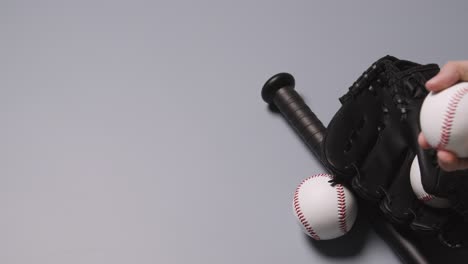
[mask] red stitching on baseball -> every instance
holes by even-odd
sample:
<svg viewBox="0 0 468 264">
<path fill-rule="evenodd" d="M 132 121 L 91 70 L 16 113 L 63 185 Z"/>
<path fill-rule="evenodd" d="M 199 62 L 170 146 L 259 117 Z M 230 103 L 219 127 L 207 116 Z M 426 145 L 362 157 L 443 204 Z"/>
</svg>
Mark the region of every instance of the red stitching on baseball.
<svg viewBox="0 0 468 264">
<path fill-rule="evenodd" d="M 313 178 L 320 177 L 327 177 L 331 179 L 333 178 L 328 174 L 317 174 L 312 176 L 311 176 L 303 180 L 296 189 L 293 200 L 294 208 L 298 218 L 310 236 L 316 240 L 320 240 L 320 238 L 317 234 L 313 229 L 305 217 L 301 209 L 299 202 L 299 192 L 304 183 Z"/>
<path fill-rule="evenodd" d="M 458 105 L 461 100 L 468 92 L 468 86 L 460 89 L 450 98 L 449 104 L 445 113 L 444 118 L 442 125 L 441 133 L 439 143 L 437 144 L 437 148 L 439 149 L 443 149 L 448 145 L 451 135 L 451 130 L 453 125 L 454 119 Z"/>
<path fill-rule="evenodd" d="M 338 213 L 339 227 L 340 229 L 343 233 L 347 233 L 348 229 L 346 222 L 346 199 L 344 189 L 342 185 L 341 184 L 337 184 L 336 186 L 338 203 Z"/>
<path fill-rule="evenodd" d="M 426 202 L 430 201 L 434 199 L 434 196 L 429 194 L 425 194 L 423 195 L 418 197 L 419 200 Z"/>
</svg>

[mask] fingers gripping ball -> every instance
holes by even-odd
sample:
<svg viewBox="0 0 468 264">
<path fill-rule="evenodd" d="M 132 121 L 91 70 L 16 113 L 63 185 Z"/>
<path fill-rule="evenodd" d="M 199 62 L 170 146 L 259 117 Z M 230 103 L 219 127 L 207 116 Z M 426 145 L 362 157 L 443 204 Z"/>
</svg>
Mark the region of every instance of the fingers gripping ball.
<svg viewBox="0 0 468 264">
<path fill-rule="evenodd" d="M 418 159 L 416 156 L 412 163 L 410 170 L 410 180 L 411 186 L 418 199 L 430 206 L 436 208 L 447 208 L 451 205 L 448 199 L 437 197 L 431 194 L 428 194 L 424 189 L 422 183 L 420 169 Z"/>
<path fill-rule="evenodd" d="M 440 92 L 435 93 L 431 91 L 425 99 L 420 111 L 420 121 L 421 129 L 428 142 L 433 148 L 447 150 L 453 152 L 459 157 L 468 157 L 468 82 L 462 82 Z"/>
<path fill-rule="evenodd" d="M 305 179 L 297 188 L 294 196 L 293 205 L 294 213 L 300 225 L 306 234 L 316 240 L 326 240 L 339 237 L 347 233 L 352 227 L 356 219 L 357 213 L 357 203 L 354 197 L 350 191 L 342 185 L 338 184 L 332 186 L 329 181 L 333 178 L 328 174 L 318 174 Z"/>
</svg>

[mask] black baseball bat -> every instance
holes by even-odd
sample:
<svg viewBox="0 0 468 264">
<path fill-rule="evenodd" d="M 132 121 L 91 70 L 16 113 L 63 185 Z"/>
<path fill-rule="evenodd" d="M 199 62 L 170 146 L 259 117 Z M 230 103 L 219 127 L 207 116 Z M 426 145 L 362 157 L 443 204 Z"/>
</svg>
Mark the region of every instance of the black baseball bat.
<svg viewBox="0 0 468 264">
<path fill-rule="evenodd" d="M 300 95 L 295 91 L 295 79 L 290 73 L 280 73 L 271 77 L 263 86 L 261 94 L 264 101 L 277 107 L 278 109 L 288 121 L 309 148 L 320 161 L 321 159 L 321 147 L 326 131 L 326 129 L 322 123 L 305 103 Z"/>
<path fill-rule="evenodd" d="M 297 133 L 308 147 L 322 163 L 327 168 L 322 151 L 322 144 L 326 134 L 326 129 L 323 124 L 307 105 L 299 94 L 295 90 L 295 79 L 290 73 L 280 73 L 271 77 L 264 85 L 261 92 L 261 96 L 265 102 L 276 107 Z M 366 209 L 372 216 L 371 223 L 374 229 L 389 245 L 405 264 L 422 264 L 429 263 L 424 256 L 414 244 L 408 236 L 398 230 L 381 216 Z"/>
</svg>

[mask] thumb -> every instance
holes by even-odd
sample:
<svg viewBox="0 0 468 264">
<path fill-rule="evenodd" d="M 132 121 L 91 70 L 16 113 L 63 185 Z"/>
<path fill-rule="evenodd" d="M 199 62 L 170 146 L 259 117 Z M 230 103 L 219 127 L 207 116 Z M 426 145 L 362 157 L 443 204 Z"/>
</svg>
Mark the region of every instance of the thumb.
<svg viewBox="0 0 468 264">
<path fill-rule="evenodd" d="M 444 65 L 438 74 L 428 81 L 426 84 L 427 90 L 437 92 L 445 89 L 455 84 L 460 81 L 468 81 L 468 61 L 451 61 Z"/>
</svg>

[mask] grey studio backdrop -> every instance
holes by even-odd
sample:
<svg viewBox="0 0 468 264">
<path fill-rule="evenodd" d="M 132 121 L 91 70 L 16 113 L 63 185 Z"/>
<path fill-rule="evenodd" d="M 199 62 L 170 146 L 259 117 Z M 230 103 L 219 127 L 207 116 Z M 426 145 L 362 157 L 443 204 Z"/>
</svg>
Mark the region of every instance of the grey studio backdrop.
<svg viewBox="0 0 468 264">
<path fill-rule="evenodd" d="M 260 97 L 261 86 L 273 74 L 286 70 L 296 77 L 297 89 L 326 125 L 339 106 L 338 98 L 372 62 L 387 54 L 419 62 L 444 64 L 447 60 L 466 59 L 466 1 L 221 1 L 40 1 L 0 0 L 0 264 L 148 263 L 399 263 L 387 245 L 376 235 L 362 214 L 350 235 L 337 240 L 315 243 L 302 234 L 292 214 L 293 191 L 303 178 L 324 171 L 281 117 L 270 112 Z"/>
</svg>

